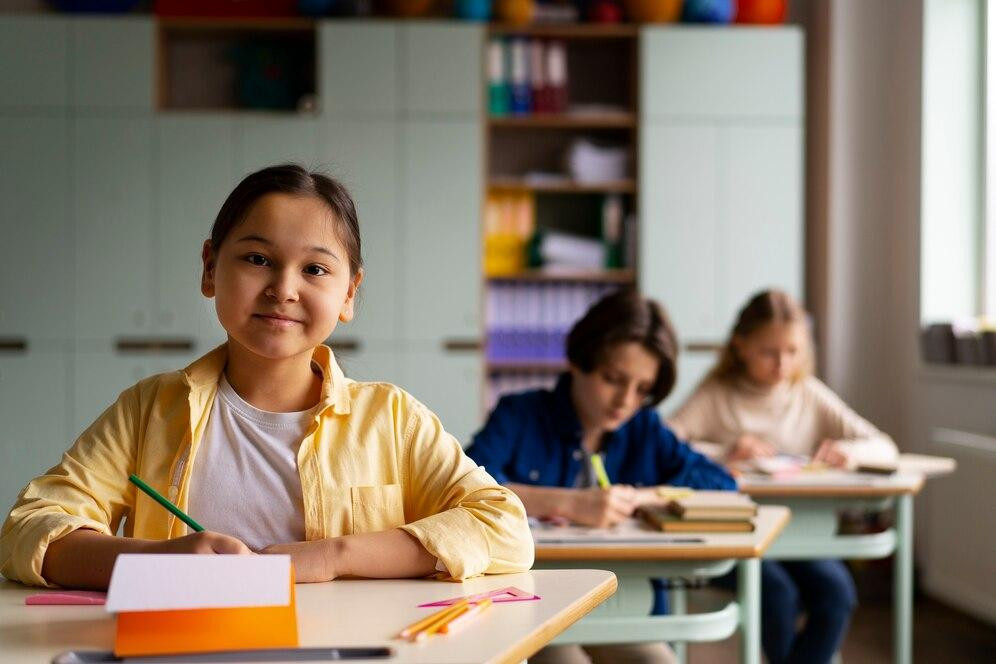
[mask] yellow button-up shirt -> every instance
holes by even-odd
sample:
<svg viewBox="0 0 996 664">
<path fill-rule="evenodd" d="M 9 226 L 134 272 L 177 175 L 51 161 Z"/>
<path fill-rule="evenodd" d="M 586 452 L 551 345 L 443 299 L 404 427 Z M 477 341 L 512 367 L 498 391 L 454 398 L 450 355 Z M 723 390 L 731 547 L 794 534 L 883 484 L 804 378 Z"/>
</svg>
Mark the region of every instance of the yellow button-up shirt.
<svg viewBox="0 0 996 664">
<path fill-rule="evenodd" d="M 306 540 L 314 540 L 399 527 L 411 534 L 458 579 L 480 574 L 524 571 L 533 564 L 534 548 L 522 503 L 465 455 L 454 437 L 445 432 L 437 417 L 405 391 L 391 384 L 356 382 L 343 376 L 328 346 L 318 346 L 313 358 L 323 372 L 322 399 L 297 454 L 303 496 Z M 135 473 L 185 511 L 191 475 L 228 353 L 224 344 L 182 370 L 150 377 L 129 388 L 83 433 L 57 466 L 31 481 L 18 498 L 0 533 L 0 571 L 6 578 L 37 585 L 50 585 L 40 573 L 48 544 L 78 529 L 87 528 L 106 534 L 117 534 L 122 518 L 126 517 L 124 536 L 148 539 L 164 539 L 186 535 L 185 524 L 129 483 L 128 475 Z"/>
</svg>

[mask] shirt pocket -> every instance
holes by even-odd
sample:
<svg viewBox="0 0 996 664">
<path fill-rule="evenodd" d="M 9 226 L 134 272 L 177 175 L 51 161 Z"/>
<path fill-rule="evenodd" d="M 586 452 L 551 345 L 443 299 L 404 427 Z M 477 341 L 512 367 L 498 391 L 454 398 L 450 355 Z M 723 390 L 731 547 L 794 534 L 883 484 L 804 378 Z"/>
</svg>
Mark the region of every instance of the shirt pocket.
<svg viewBox="0 0 996 664">
<path fill-rule="evenodd" d="M 352 519 L 352 533 L 378 532 L 392 529 L 404 525 L 405 521 L 401 488 L 400 484 L 391 484 L 380 486 L 373 486 L 351 487 Z"/>
</svg>

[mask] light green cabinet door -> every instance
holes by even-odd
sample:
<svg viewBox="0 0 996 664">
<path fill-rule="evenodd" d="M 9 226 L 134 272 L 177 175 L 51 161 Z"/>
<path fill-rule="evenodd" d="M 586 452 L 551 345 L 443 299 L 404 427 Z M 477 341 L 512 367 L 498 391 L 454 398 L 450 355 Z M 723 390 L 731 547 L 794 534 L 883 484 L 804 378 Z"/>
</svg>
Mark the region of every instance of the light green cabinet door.
<svg viewBox="0 0 996 664">
<path fill-rule="evenodd" d="M 646 295 L 660 301 L 668 311 L 683 343 L 690 341 L 714 340 L 723 334 L 718 315 L 717 251 L 722 237 L 721 218 L 723 204 L 720 195 L 720 134 L 712 127 L 648 124 L 641 133 L 639 282 Z"/>
<path fill-rule="evenodd" d="M 699 121 L 719 117 L 759 118 L 766 117 L 801 118 L 803 112 L 804 48 L 802 30 L 794 26 L 726 29 L 683 26 L 679 27 L 643 27 L 641 33 L 641 113 L 651 118 L 681 118 Z"/>
<path fill-rule="evenodd" d="M 400 335 L 399 252 L 398 232 L 397 179 L 400 132 L 396 122 L 389 120 L 359 120 L 328 117 L 320 123 L 321 161 L 332 175 L 345 185 L 353 197 L 357 210 L 365 266 L 354 321 L 340 325 L 335 334 L 336 338 L 351 338 L 366 343 L 373 341 L 383 342 L 397 339 Z"/>
<path fill-rule="evenodd" d="M 202 271 L 201 246 L 210 235 L 212 224 L 226 197 L 236 183 L 235 168 L 235 145 L 236 121 L 225 116 L 183 115 L 158 117 L 156 124 L 158 145 L 157 162 L 159 201 L 156 265 L 159 299 L 154 325 L 162 336 L 191 337 L 203 348 L 209 348 L 224 340 L 225 335 L 215 315 L 214 302 L 200 294 L 200 279 Z"/>
<path fill-rule="evenodd" d="M 319 24 L 318 37 L 318 63 L 320 107 L 324 115 L 345 115 L 349 116 L 392 115 L 397 111 L 399 94 L 398 51 L 399 28 L 394 22 L 324 21 Z"/>
<path fill-rule="evenodd" d="M 717 353 L 705 351 L 688 351 L 683 349 L 679 354 L 678 361 L 677 381 L 671 393 L 658 407 L 661 416 L 666 418 L 674 413 L 691 395 L 699 384 L 713 367 L 718 356 Z"/>
<path fill-rule="evenodd" d="M 0 204 L 0 226 L 6 251 L 0 267 L 0 336 L 27 337 L 31 341 L 41 339 L 69 339 L 73 332 L 73 238 L 69 199 L 70 165 L 65 157 L 69 138 L 69 119 L 21 116 L 0 118 Z"/>
<path fill-rule="evenodd" d="M 482 365 L 478 353 L 448 352 L 442 349 L 418 344 L 407 347 L 404 357 L 404 382 L 399 385 L 411 394 L 437 415 L 446 431 L 456 437 L 464 448 L 468 445 L 472 436 L 480 427 L 483 422 L 481 392 L 482 384 Z"/>
<path fill-rule="evenodd" d="M 0 496 L 0 505 L 6 514 L 17 495 L 30 480 L 58 463 L 62 453 L 71 446 L 69 387 L 71 383 L 71 364 L 69 353 L 64 351 L 42 352 L 31 352 L 21 355 L 0 355 L 0 429 Z"/>
<path fill-rule="evenodd" d="M 75 237 L 77 337 L 92 339 L 108 339 L 121 335 L 148 335 L 153 327 L 151 311 L 154 307 L 153 275 L 154 267 L 153 231 L 155 224 L 152 141 L 153 131 L 151 119 L 116 117 L 112 118 L 79 118 L 75 120 L 74 183 L 76 222 Z"/>
<path fill-rule="evenodd" d="M 404 82 L 403 110 L 409 115 L 438 114 L 449 116 L 469 115 L 478 116 L 482 110 L 483 84 L 482 80 L 483 60 L 483 27 L 473 23 L 465 24 L 450 22 L 409 22 L 403 28 L 404 57 L 402 58 Z"/>
<path fill-rule="evenodd" d="M 404 133 L 402 224 L 399 236 L 401 246 L 403 331 L 406 339 L 439 342 L 448 338 L 480 338 L 480 243 L 482 168 L 480 125 L 471 121 L 427 121 L 406 121 Z"/>
<path fill-rule="evenodd" d="M 314 116 L 306 115 L 263 115 L 241 119 L 236 142 L 236 170 L 238 179 L 265 167 L 287 163 L 294 163 L 310 169 L 323 167 L 319 158 L 317 126 Z"/>
<path fill-rule="evenodd" d="M 20 108 L 41 107 L 66 107 L 69 103 L 69 88 L 67 51 L 69 43 L 69 21 L 63 17 L 2 14 L 0 20 L 0 107 Z"/>
<path fill-rule="evenodd" d="M 402 354 L 397 345 L 374 342 L 363 342 L 355 349 L 336 348 L 333 334 L 333 347 L 335 358 L 345 375 L 353 380 L 369 382 L 386 382 L 403 386 L 404 378 L 402 371 Z"/>
<path fill-rule="evenodd" d="M 734 315 L 752 294 L 762 289 L 774 287 L 786 290 L 801 299 L 804 279 L 803 196 L 803 142 L 801 126 L 781 125 L 731 127 L 725 133 L 725 152 L 728 156 L 724 177 L 728 185 L 728 212 L 722 257 L 720 261 L 723 299 L 719 304 L 721 311 L 729 312 L 726 325 L 732 325 Z"/>
<path fill-rule="evenodd" d="M 145 378 L 158 374 L 185 368 L 208 349 L 189 353 L 137 354 L 121 354 L 114 351 L 94 351 L 83 349 L 76 352 L 73 357 L 74 396 L 73 405 L 72 437 L 76 437 L 93 423 L 95 419 L 115 402 L 122 392 Z"/>
<path fill-rule="evenodd" d="M 74 19 L 71 24 L 72 34 L 72 62 L 73 102 L 76 107 L 104 109 L 114 108 L 149 109 L 153 106 L 154 92 L 154 78 L 155 24 L 153 19 L 134 16 L 109 18 L 88 16 Z"/>
</svg>

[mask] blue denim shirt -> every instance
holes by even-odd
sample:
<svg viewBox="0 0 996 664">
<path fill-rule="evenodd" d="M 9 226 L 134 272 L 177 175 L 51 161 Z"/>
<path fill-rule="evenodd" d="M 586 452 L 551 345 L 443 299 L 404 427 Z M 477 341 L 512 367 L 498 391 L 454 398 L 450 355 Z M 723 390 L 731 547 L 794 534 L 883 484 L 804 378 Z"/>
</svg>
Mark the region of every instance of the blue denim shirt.
<svg viewBox="0 0 996 664">
<path fill-rule="evenodd" d="M 486 424 L 475 436 L 466 453 L 501 484 L 518 483 L 540 486 L 574 487 L 584 457 L 581 448 L 581 427 L 570 396 L 571 375 L 565 372 L 559 378 L 554 391 L 538 390 L 503 397 L 490 415 Z M 617 430 L 607 435 L 601 450 L 606 471 L 612 483 L 646 486 L 665 484 L 703 489 L 736 490 L 735 481 L 725 470 L 678 439 L 652 408 L 643 408 Z"/>
</svg>

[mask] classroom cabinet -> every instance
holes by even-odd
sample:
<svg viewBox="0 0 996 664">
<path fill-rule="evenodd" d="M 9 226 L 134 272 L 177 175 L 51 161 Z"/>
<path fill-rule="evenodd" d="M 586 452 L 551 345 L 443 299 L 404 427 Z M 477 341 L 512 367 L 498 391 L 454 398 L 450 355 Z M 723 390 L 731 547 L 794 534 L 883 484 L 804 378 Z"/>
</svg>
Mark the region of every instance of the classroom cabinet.
<svg viewBox="0 0 996 664">
<path fill-rule="evenodd" d="M 803 193 L 803 44 L 801 31 L 791 27 L 718 30 L 683 28 L 645 28 L 641 34 L 641 104 L 639 281 L 644 292 L 665 304 L 683 343 L 718 346 L 727 336 L 737 313 L 750 295 L 764 288 L 780 288 L 801 299 L 803 288 L 804 226 Z M 715 358 L 712 352 L 698 351 L 681 355 L 678 385 L 663 410 L 673 410 L 708 370 Z"/>
<path fill-rule="evenodd" d="M 477 121 L 441 120 L 411 120 L 405 122 L 401 235 L 404 249 L 399 261 L 403 267 L 403 324 L 407 339 L 442 342 L 450 338 L 473 339 L 480 338 L 480 228 L 482 135 Z"/>
<path fill-rule="evenodd" d="M 183 369 L 203 354 L 199 351 L 170 353 L 122 353 L 110 350 L 96 350 L 78 347 L 73 355 L 72 375 L 73 395 L 72 407 L 71 438 L 75 439 L 103 412 L 114 403 L 123 391 L 149 376 Z"/>
<path fill-rule="evenodd" d="M 152 17 L 100 17 L 89 16 L 76 18 L 72 22 L 71 59 L 72 101 L 77 108 L 98 110 L 113 109 L 129 109 L 147 111 L 153 107 L 154 55 L 156 42 L 154 37 L 155 25 Z"/>
<path fill-rule="evenodd" d="M 75 266 L 76 335 L 87 339 L 109 339 L 119 336 L 147 335 L 151 333 L 154 323 L 153 253 L 156 188 L 153 182 L 153 125 L 151 117 L 77 117 L 74 122 L 73 168 Z"/>
<path fill-rule="evenodd" d="M 396 344 L 364 340 L 348 347 L 340 347 L 336 341 L 339 331 L 333 333 L 331 342 L 336 360 L 346 377 L 358 381 L 387 382 L 402 385 L 401 371 L 402 367 L 402 353 Z"/>
<path fill-rule="evenodd" d="M 475 120 L 482 111 L 483 88 L 482 77 L 483 32 L 478 25 L 449 22 L 410 22 L 403 25 L 403 41 L 405 46 L 403 110 L 410 115 L 432 114 L 446 116 L 474 116 Z"/>
<path fill-rule="evenodd" d="M 391 22 L 342 21 L 323 21 L 318 28 L 318 41 L 319 107 L 324 115 L 349 115 L 362 117 L 379 116 L 392 116 L 398 111 L 400 79 L 398 68 L 399 26 Z"/>
<path fill-rule="evenodd" d="M 0 465 L 0 503 L 6 511 L 12 505 L 17 495 L 28 481 L 58 463 L 62 453 L 72 443 L 70 390 L 72 365 L 70 352 L 66 349 L 54 349 L 49 351 L 31 351 L 21 354 L 0 354 L 0 422 L 4 423 L 0 431 L 0 447 L 3 451 L 3 461 Z"/>
<path fill-rule="evenodd" d="M 202 114 L 186 114 L 160 117 L 156 123 L 157 156 L 156 168 L 159 196 L 155 266 L 159 297 L 154 324 L 160 336 L 189 338 L 205 351 L 223 340 L 225 336 L 215 314 L 214 301 L 206 298 L 199 292 L 202 270 L 201 247 L 209 236 L 216 216 L 236 180 L 235 161 L 236 122 L 227 117 Z"/>
<path fill-rule="evenodd" d="M 400 339 L 400 273 L 398 262 L 402 249 L 397 241 L 398 191 L 397 179 L 400 132 L 397 122 L 389 119 L 359 119 L 331 117 L 320 122 L 319 139 L 322 165 L 335 177 L 344 184 L 353 196 L 357 211 L 365 267 L 353 321 L 339 327 L 334 336 L 358 341 L 384 343 Z"/>
<path fill-rule="evenodd" d="M 641 32 L 641 113 L 649 119 L 682 119 L 686 121 L 737 120 L 769 121 L 774 118 L 802 118 L 804 102 L 804 43 L 801 29 L 787 26 L 738 28 L 730 29 L 706 27 L 681 26 L 677 27 L 644 27 Z"/>
<path fill-rule="evenodd" d="M 74 307 L 73 232 L 69 202 L 70 165 L 65 156 L 69 139 L 69 119 L 61 117 L 17 117 L 0 117 L 0 192 L 0 222 L 5 250 L 0 266 L 0 336 L 23 338 L 29 345 L 38 340 L 69 339 L 73 333 L 72 323 Z"/>
<path fill-rule="evenodd" d="M 239 123 L 240 128 L 238 137 L 237 176 L 236 182 L 250 173 L 269 166 L 287 163 L 295 163 L 309 169 L 321 167 L 318 145 L 318 125 L 314 117 L 309 115 L 301 115 L 245 117 Z"/>
<path fill-rule="evenodd" d="M 43 107 L 64 108 L 69 105 L 68 59 L 70 24 L 68 19 L 25 15 L 5 15 L 0 27 L 0 108 L 20 108 Z"/>
<path fill-rule="evenodd" d="M 475 352 L 454 352 L 432 345 L 412 343 L 406 350 L 404 357 L 403 377 L 404 381 L 401 385 L 439 418 L 445 430 L 455 436 L 464 448 L 469 444 L 471 437 L 480 427 L 482 369 L 479 354 Z"/>
</svg>

